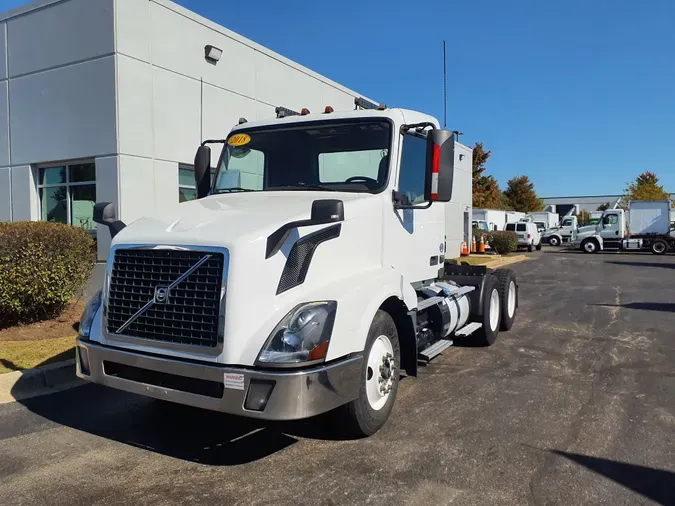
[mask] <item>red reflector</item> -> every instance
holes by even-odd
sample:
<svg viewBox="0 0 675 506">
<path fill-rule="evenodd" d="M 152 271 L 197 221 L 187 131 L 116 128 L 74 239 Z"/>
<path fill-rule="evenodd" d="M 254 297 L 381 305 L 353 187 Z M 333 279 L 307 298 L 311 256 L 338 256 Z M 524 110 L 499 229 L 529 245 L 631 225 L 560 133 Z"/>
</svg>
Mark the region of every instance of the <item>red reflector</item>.
<svg viewBox="0 0 675 506">
<path fill-rule="evenodd" d="M 433 152 L 432 169 L 432 173 L 437 173 L 439 172 L 440 162 L 440 145 L 434 145 Z"/>
</svg>

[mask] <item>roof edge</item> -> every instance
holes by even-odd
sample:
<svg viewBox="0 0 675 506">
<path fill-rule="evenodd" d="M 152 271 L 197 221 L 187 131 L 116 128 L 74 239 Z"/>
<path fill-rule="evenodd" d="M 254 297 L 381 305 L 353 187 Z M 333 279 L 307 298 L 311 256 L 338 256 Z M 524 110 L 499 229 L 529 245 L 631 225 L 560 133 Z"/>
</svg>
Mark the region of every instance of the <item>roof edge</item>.
<svg viewBox="0 0 675 506">
<path fill-rule="evenodd" d="M 0 22 L 8 20 L 28 13 L 60 2 L 66 1 L 68 0 L 34 0 L 34 1 L 0 13 Z"/>
</svg>

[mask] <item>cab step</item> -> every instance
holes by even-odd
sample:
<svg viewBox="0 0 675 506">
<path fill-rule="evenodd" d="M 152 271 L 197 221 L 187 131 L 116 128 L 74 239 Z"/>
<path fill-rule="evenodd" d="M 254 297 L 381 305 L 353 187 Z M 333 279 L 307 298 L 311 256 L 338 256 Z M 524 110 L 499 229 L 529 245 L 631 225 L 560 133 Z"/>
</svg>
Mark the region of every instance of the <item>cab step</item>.
<svg viewBox="0 0 675 506">
<path fill-rule="evenodd" d="M 463 327 L 457 331 L 455 332 L 455 336 L 467 336 L 471 334 L 482 327 L 482 323 L 474 322 L 472 322 Z"/>
<path fill-rule="evenodd" d="M 448 348 L 453 345 L 453 341 L 449 340 L 439 340 L 419 353 L 419 358 L 424 361 L 428 362 Z"/>
</svg>

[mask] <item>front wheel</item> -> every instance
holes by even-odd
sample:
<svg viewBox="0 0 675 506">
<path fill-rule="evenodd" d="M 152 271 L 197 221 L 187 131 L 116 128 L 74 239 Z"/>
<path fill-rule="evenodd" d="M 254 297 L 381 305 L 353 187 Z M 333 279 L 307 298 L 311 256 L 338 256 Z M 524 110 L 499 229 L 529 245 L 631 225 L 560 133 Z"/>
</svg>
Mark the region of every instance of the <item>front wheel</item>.
<svg viewBox="0 0 675 506">
<path fill-rule="evenodd" d="M 550 237 L 548 241 L 550 246 L 554 246 L 555 247 L 560 245 L 560 240 L 555 236 L 551 237 Z"/>
<path fill-rule="evenodd" d="M 370 436 L 379 430 L 386 422 L 392 410 L 397 392 L 399 381 L 400 348 L 397 330 L 394 321 L 388 313 L 380 310 L 376 313 L 370 328 L 364 352 L 364 359 L 361 375 L 361 385 L 359 391 L 359 397 L 344 407 L 346 422 L 343 428 L 349 435 L 356 437 Z"/>
<path fill-rule="evenodd" d="M 658 239 L 654 241 L 653 241 L 651 245 L 651 249 L 652 253 L 658 255 L 662 255 L 666 253 L 668 249 L 668 245 L 667 244 L 664 240 Z"/>
<path fill-rule="evenodd" d="M 596 240 L 592 239 L 588 239 L 584 241 L 583 241 L 581 245 L 581 249 L 586 253 L 596 253 L 598 250 L 598 244 Z"/>
</svg>

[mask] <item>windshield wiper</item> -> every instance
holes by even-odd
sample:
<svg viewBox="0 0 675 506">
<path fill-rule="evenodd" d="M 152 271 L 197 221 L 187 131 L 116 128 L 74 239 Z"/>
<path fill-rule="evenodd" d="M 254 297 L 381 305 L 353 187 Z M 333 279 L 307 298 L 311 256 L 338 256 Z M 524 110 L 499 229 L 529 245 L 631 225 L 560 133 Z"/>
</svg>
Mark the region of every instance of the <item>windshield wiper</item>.
<svg viewBox="0 0 675 506">
<path fill-rule="evenodd" d="M 228 192 L 249 192 L 254 191 L 256 190 L 246 188 L 238 187 L 234 187 L 230 188 L 227 188 L 219 189 L 213 192 L 214 194 L 218 194 Z"/>
<path fill-rule="evenodd" d="M 337 191 L 336 189 L 317 184 L 310 184 L 302 182 L 299 182 L 292 185 L 284 185 L 267 188 L 267 190 L 275 190 L 298 189 L 316 189 L 326 191 Z"/>
</svg>

